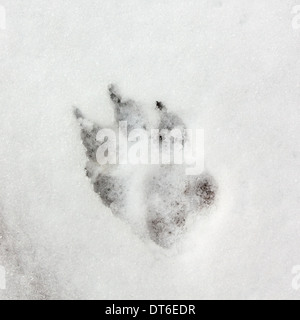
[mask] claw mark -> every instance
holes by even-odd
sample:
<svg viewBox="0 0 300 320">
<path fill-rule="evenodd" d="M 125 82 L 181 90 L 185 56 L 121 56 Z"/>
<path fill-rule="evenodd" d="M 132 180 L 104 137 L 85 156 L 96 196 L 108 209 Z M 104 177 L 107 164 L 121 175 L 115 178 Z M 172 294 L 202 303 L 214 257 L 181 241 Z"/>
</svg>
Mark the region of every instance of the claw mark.
<svg viewBox="0 0 300 320">
<path fill-rule="evenodd" d="M 128 127 L 129 132 L 134 129 L 143 129 L 148 130 L 148 122 L 147 122 L 144 114 L 141 109 L 134 101 L 130 100 L 123 100 L 119 93 L 114 85 L 110 85 L 109 88 L 110 97 L 113 103 L 114 103 L 115 119 L 117 123 L 121 121 L 127 121 Z"/>
<path fill-rule="evenodd" d="M 183 131 L 185 129 L 185 125 L 183 121 L 175 114 L 170 112 L 168 112 L 167 108 L 160 102 L 157 103 L 157 108 L 160 112 L 160 119 L 161 117 L 159 128 L 161 130 L 166 129 L 170 131 L 176 128 L 177 128 Z"/>
<path fill-rule="evenodd" d="M 180 167 L 173 165 L 162 165 L 154 168 L 145 178 L 140 188 L 143 192 L 144 196 L 143 200 L 146 207 L 145 219 L 149 238 L 163 248 L 168 248 L 175 244 L 186 229 L 186 222 L 192 212 L 203 212 L 215 202 L 217 191 L 217 185 L 212 176 L 207 173 L 197 177 L 186 176 L 184 166 Z M 115 215 L 125 219 L 126 205 L 129 197 L 132 178 L 136 173 L 134 169 L 129 175 L 120 175 L 120 166 L 102 167 L 96 162 L 96 152 L 100 145 L 96 138 L 97 134 L 101 127 L 97 124 L 86 119 L 80 110 L 76 108 L 74 114 L 80 125 L 82 142 L 85 148 L 88 161 L 86 167 L 87 176 L 91 179 L 95 193 L 99 195 L 104 205 L 110 208 Z M 127 121 L 128 130 L 137 129 L 149 129 L 150 125 L 140 106 L 132 100 L 124 100 L 114 85 L 110 85 L 108 89 L 114 108 L 116 122 Z M 183 132 L 185 125 L 181 118 L 175 114 L 168 111 L 166 107 L 162 102 L 156 101 L 156 109 L 160 117 L 159 130 L 168 130 L 179 129 Z M 159 139 L 163 140 L 165 138 L 162 134 Z"/>
<path fill-rule="evenodd" d="M 160 129 L 160 135 L 159 137 L 160 141 L 166 140 L 168 137 L 169 132 L 173 130 L 174 129 L 179 129 L 183 133 L 185 128 L 186 129 L 184 122 L 175 114 L 168 111 L 165 105 L 161 102 L 157 101 L 156 104 L 156 108 L 159 112 L 160 118 L 159 131 Z M 183 145 L 186 138 L 185 136 L 182 142 L 183 143 Z"/>
<path fill-rule="evenodd" d="M 166 109 L 166 108 L 162 102 L 156 101 L 156 106 L 159 111 L 167 110 Z"/>
<path fill-rule="evenodd" d="M 97 133 L 98 133 L 101 128 L 100 126 L 85 119 L 83 115 L 79 109 L 75 107 L 74 112 L 74 114 L 76 118 L 80 124 L 81 130 L 81 138 L 84 145 L 86 149 L 86 154 L 89 160 L 96 162 L 96 154 L 97 150 L 101 144 L 96 140 Z"/>
</svg>

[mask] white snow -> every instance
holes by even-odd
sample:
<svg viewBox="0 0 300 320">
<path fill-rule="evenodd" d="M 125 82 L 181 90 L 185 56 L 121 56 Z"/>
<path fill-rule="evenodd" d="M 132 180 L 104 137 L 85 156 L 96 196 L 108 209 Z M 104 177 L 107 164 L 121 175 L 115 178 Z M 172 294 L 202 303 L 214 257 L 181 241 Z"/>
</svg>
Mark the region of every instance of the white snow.
<svg viewBox="0 0 300 320">
<path fill-rule="evenodd" d="M 293 267 L 300 264 L 299 174 L 300 66 L 300 31 L 292 27 L 292 8 L 300 3 L 295 0 L 76 0 L 0 0 L 6 12 L 6 30 L 0 30 L 0 235 L 0 264 L 6 268 L 6 290 L 0 290 L 1 299 L 21 298 L 132 299 L 300 299 L 300 292 L 293 289 Z M 149 111 L 158 99 L 182 117 L 188 127 L 205 128 L 205 154 L 206 166 L 219 184 L 219 200 L 211 216 L 199 218 L 175 249 L 165 250 L 137 236 L 129 225 L 113 216 L 102 204 L 84 173 L 85 159 L 78 126 L 72 115 L 72 106 L 79 106 L 90 118 L 109 126 L 114 119 L 107 91 L 107 85 L 116 82 L 124 96 L 139 101 Z"/>
</svg>

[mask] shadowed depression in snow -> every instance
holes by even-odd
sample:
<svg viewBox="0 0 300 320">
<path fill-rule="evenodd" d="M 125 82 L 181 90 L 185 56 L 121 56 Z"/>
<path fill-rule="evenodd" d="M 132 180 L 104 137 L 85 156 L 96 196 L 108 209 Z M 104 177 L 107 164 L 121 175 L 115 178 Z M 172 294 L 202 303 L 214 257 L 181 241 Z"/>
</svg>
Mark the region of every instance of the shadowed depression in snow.
<svg viewBox="0 0 300 320">
<path fill-rule="evenodd" d="M 142 172 L 143 178 L 140 182 L 139 190 L 143 190 L 143 197 L 142 201 L 144 205 L 140 210 L 139 219 L 144 220 L 146 227 L 141 236 L 147 236 L 161 247 L 168 248 L 174 244 L 186 230 L 186 220 L 194 214 L 207 214 L 206 209 L 214 203 L 217 190 L 216 182 L 210 174 L 205 172 L 198 176 L 187 176 L 185 172 L 185 165 L 176 165 L 172 164 L 166 165 L 161 164 L 149 167 L 146 173 Z M 101 199 L 104 205 L 110 208 L 115 215 L 121 218 L 127 217 L 130 213 L 125 211 L 128 207 L 128 201 L 132 201 L 132 195 L 131 184 L 134 174 L 142 174 L 133 166 L 125 171 L 125 176 L 122 172 L 122 166 L 112 165 L 107 164 L 102 167 L 97 161 L 97 151 L 101 144 L 97 136 L 101 126 L 86 119 L 78 108 L 75 108 L 74 113 L 80 124 L 82 142 L 85 148 L 88 161 L 86 167 L 86 172 L 92 183 L 95 191 Z M 128 130 L 142 129 L 149 130 L 151 125 L 141 107 L 134 100 L 123 100 L 115 86 L 110 84 L 109 93 L 114 109 L 116 123 L 126 121 Z M 169 112 L 164 104 L 157 101 L 155 109 L 160 120 L 158 127 L 161 133 L 159 137 L 160 146 L 159 150 L 160 154 L 166 152 L 163 146 L 169 131 L 177 129 L 183 132 L 185 128 L 184 122 L 175 114 Z M 184 144 L 189 137 L 185 137 L 180 143 Z M 172 140 L 173 146 L 176 141 Z M 122 133 L 127 135 L 127 131 Z"/>
</svg>

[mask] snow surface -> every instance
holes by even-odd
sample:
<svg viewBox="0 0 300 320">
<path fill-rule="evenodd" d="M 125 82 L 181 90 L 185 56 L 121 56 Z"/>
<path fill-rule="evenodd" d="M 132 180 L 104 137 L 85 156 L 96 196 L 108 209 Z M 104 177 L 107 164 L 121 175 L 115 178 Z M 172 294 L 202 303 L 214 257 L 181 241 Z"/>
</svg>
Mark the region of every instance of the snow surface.
<svg viewBox="0 0 300 320">
<path fill-rule="evenodd" d="M 292 7 L 300 3 L 293 0 L 65 0 L 0 0 L 6 11 L 6 30 L 0 30 L 0 179 L 0 264 L 6 268 L 7 290 L 0 290 L 1 299 L 264 299 L 300 299 L 300 292 L 292 289 L 292 267 L 300 264 L 299 173 L 300 31 L 292 28 Z M 175 248 L 165 251 L 150 241 L 142 241 L 127 224 L 113 216 L 102 204 L 84 173 L 85 157 L 77 124 L 72 115 L 72 106 L 79 106 L 88 117 L 109 126 L 113 119 L 113 113 L 107 93 L 107 85 L 115 82 L 127 98 L 133 98 L 150 111 L 157 100 L 164 102 L 172 112 L 178 113 L 189 127 L 205 128 L 206 167 L 218 182 L 220 199 L 212 215 L 199 219 Z M 133 215 L 138 213 L 138 202 L 132 204 Z"/>
</svg>

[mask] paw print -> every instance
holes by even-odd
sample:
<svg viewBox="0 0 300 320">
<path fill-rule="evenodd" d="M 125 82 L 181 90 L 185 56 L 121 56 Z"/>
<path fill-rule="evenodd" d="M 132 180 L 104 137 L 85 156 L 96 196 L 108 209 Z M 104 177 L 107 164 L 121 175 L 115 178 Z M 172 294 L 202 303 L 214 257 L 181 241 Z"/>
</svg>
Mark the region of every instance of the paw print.
<svg viewBox="0 0 300 320">
<path fill-rule="evenodd" d="M 186 230 L 187 220 L 197 214 L 207 214 L 208 208 L 214 204 L 218 189 L 214 179 L 207 171 L 198 176 L 186 176 L 186 166 L 173 164 L 165 165 L 161 164 L 148 166 L 147 169 L 138 170 L 136 165 L 100 165 L 97 161 L 97 151 L 103 142 L 97 141 L 97 134 L 102 129 L 100 125 L 85 118 L 85 117 L 77 107 L 74 114 L 81 128 L 81 139 L 85 149 L 87 158 L 86 173 L 92 184 L 94 191 L 100 198 L 103 204 L 111 209 L 112 213 L 131 224 L 134 230 L 137 226 L 142 226 L 138 232 L 143 238 L 147 237 L 163 248 L 170 248 L 177 242 Z M 127 130 L 123 134 L 135 129 L 142 129 L 149 132 L 151 125 L 140 105 L 132 100 L 124 100 L 114 85 L 110 85 L 108 91 L 114 110 L 116 125 L 121 121 L 127 121 Z M 159 131 L 160 157 L 165 151 L 162 146 L 168 132 L 174 129 L 179 129 L 182 133 L 186 128 L 182 119 L 175 114 L 168 111 L 165 105 L 158 101 L 153 109 L 157 113 L 159 120 L 158 127 Z M 135 221 L 131 216 L 129 203 L 135 202 L 138 197 L 142 205 Z M 184 134 L 181 142 L 183 146 L 188 139 Z M 137 180 L 139 184 L 134 191 L 131 185 L 136 185 Z"/>
</svg>

